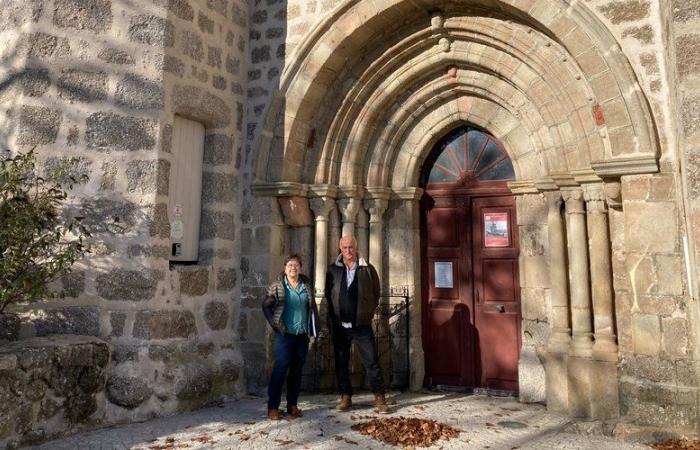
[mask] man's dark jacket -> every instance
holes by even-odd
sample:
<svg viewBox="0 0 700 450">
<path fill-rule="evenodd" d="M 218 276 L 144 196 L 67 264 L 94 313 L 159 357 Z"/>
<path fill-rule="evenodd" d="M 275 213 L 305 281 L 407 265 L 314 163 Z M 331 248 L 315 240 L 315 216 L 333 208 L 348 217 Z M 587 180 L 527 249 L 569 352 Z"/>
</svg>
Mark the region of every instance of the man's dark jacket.
<svg viewBox="0 0 700 450">
<path fill-rule="evenodd" d="M 378 275 L 374 267 L 362 258 L 358 258 L 355 279 L 358 284 L 358 296 L 356 322 L 354 326 L 369 326 L 377 308 L 380 296 L 380 284 Z M 340 294 L 342 279 L 346 270 L 341 254 L 331 266 L 326 273 L 325 294 L 328 306 L 330 318 L 333 324 L 339 326 L 340 322 L 339 313 L 340 315 Z"/>
</svg>

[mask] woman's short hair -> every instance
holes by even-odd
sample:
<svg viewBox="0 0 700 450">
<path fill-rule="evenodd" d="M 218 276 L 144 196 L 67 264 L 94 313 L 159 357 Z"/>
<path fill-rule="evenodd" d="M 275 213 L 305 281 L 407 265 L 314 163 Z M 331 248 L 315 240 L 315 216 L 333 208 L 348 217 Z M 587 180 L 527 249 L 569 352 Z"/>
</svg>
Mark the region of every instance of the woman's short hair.
<svg viewBox="0 0 700 450">
<path fill-rule="evenodd" d="M 284 265 L 286 266 L 289 261 L 295 260 L 298 262 L 299 266 L 302 266 L 302 260 L 299 254 L 291 254 L 287 256 L 284 261 Z"/>
</svg>

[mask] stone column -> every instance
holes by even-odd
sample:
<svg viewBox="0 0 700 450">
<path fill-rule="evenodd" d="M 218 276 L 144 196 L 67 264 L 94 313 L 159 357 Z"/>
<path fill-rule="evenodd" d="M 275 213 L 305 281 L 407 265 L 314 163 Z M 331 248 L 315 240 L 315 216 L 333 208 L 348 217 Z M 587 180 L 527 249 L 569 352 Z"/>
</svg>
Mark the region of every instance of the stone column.
<svg viewBox="0 0 700 450">
<path fill-rule="evenodd" d="M 568 188 L 562 192 L 566 203 L 568 248 L 569 252 L 569 275 L 571 298 L 572 340 L 567 367 L 568 379 L 568 410 L 570 415 L 574 417 L 591 417 L 592 322 L 590 300 L 590 285 L 586 218 L 582 191 L 578 188 Z"/>
<path fill-rule="evenodd" d="M 569 276 L 571 288 L 571 298 L 572 339 L 571 355 L 581 357 L 590 357 L 592 353 L 592 324 L 590 294 L 590 284 L 586 218 L 583 199 L 583 192 L 579 189 L 572 189 L 563 191 L 563 197 L 566 203 L 566 211 L 569 229 L 567 234 L 569 251 Z"/>
<path fill-rule="evenodd" d="M 548 213 L 549 264 L 550 272 L 552 312 L 552 332 L 548 344 L 546 379 L 546 392 L 547 406 L 549 410 L 560 412 L 568 412 L 568 377 L 567 368 L 571 329 L 570 325 L 567 268 L 567 251 L 564 219 L 562 209 L 564 201 L 560 191 L 546 194 L 549 208 Z"/>
<path fill-rule="evenodd" d="M 311 195 L 317 196 L 310 199 L 310 205 L 315 217 L 315 232 L 314 275 L 315 295 L 318 303 L 324 296 L 325 273 L 327 269 L 328 255 L 328 217 L 330 213 L 335 207 L 335 187 L 326 185 L 316 185 L 309 188 Z"/>
<path fill-rule="evenodd" d="M 397 210 L 388 226 L 387 234 L 389 241 L 390 261 L 400 261 L 399 264 L 390 265 L 385 272 L 392 286 L 395 284 L 399 286 L 405 285 L 408 287 L 409 303 L 408 320 L 409 318 L 408 341 L 408 361 L 397 361 L 392 364 L 395 369 L 408 370 L 408 381 L 411 390 L 418 390 L 422 388 L 425 374 L 424 350 L 422 344 L 422 315 L 420 224 L 420 200 L 423 195 L 423 189 L 414 187 L 394 189 L 392 203 Z M 395 338 L 394 351 L 399 355 L 405 352 L 406 340 Z M 405 334 L 404 325 L 398 326 L 393 323 L 389 325 L 394 329 L 394 336 Z M 404 299 L 391 299 L 396 301 L 396 306 L 400 307 Z"/>
<path fill-rule="evenodd" d="M 591 261 L 590 265 L 594 331 L 593 357 L 594 361 L 592 376 L 592 417 L 596 419 L 607 419 L 619 416 L 618 374 L 617 370 L 618 352 L 614 327 L 614 298 L 608 215 L 605 192 L 602 184 L 594 184 L 586 187 L 585 195 L 588 223 L 590 253 Z"/>
<path fill-rule="evenodd" d="M 355 229 L 360 255 L 367 257 L 369 254 L 369 217 L 367 212 L 362 204 L 360 204 L 356 220 Z"/>
<path fill-rule="evenodd" d="M 593 305 L 594 332 L 595 340 L 593 347 L 593 355 L 598 359 L 617 361 L 617 347 L 614 329 L 613 306 L 613 292 L 612 269 L 610 246 L 610 238 L 606 203 L 602 185 L 596 185 L 588 188 L 585 194 L 588 216 L 588 224 L 590 239 L 592 301 Z"/>
<path fill-rule="evenodd" d="M 382 258 L 384 246 L 384 224 L 383 215 L 387 208 L 390 195 L 390 190 L 387 188 L 368 188 L 369 198 L 366 202 L 366 207 L 369 213 L 369 260 L 375 268 L 381 279 L 383 279 L 383 258 Z"/>
<path fill-rule="evenodd" d="M 337 205 L 337 200 L 335 205 L 329 213 L 328 230 L 328 243 L 327 264 L 333 263 L 339 253 L 339 241 L 341 237 L 341 231 L 342 227 L 340 215 Z"/>
</svg>

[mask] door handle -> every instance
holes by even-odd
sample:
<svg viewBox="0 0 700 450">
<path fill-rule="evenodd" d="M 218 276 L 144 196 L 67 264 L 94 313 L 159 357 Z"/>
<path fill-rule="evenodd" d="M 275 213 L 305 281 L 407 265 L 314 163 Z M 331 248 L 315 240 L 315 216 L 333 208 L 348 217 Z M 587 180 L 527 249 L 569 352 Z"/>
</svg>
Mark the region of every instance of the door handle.
<svg viewBox="0 0 700 450">
<path fill-rule="evenodd" d="M 500 304 L 496 305 L 496 310 L 500 313 L 504 313 L 505 311 L 505 306 L 503 304 Z"/>
</svg>

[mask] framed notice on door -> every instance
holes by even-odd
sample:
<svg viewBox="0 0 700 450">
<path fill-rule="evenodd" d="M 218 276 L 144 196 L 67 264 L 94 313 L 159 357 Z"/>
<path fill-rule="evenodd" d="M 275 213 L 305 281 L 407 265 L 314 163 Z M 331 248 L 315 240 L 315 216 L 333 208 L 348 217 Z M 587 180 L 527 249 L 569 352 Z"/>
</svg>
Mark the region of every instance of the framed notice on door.
<svg viewBox="0 0 700 450">
<path fill-rule="evenodd" d="M 484 247 L 506 247 L 510 246 L 508 224 L 508 212 L 495 212 L 493 213 L 484 213 L 483 226 L 484 224 Z"/>
<path fill-rule="evenodd" d="M 453 278 L 453 269 L 452 262 L 436 261 L 434 264 L 434 274 L 435 288 L 444 288 L 451 289 L 454 287 Z"/>
</svg>

